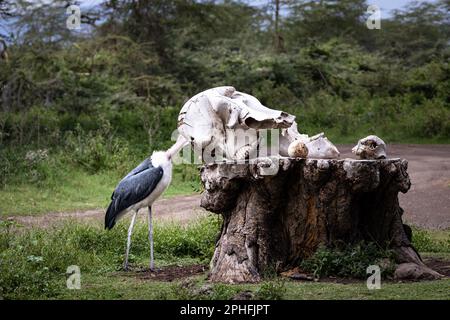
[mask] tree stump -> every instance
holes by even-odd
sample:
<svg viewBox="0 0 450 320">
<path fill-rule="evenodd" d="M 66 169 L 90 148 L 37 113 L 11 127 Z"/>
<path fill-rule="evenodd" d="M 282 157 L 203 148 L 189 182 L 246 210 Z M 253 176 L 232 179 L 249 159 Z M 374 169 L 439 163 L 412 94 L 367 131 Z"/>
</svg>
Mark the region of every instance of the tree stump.
<svg viewBox="0 0 450 320">
<path fill-rule="evenodd" d="M 393 249 L 397 263 L 402 264 L 403 274 L 413 274 L 404 269 L 413 268 L 423 278 L 439 278 L 439 274 L 425 266 L 411 242 L 411 229 L 402 223 L 402 211 L 398 201 L 398 192 L 407 192 L 411 186 L 407 170 L 408 161 L 401 159 L 375 160 L 305 159 L 279 158 L 279 171 L 272 175 L 263 175 L 262 171 L 267 165 L 267 158 L 252 163 L 238 164 L 221 163 L 202 166 L 201 177 L 205 190 L 202 195 L 201 207 L 223 216 L 223 225 L 211 264 L 210 280 L 220 282 L 257 282 L 268 267 L 282 269 L 297 265 L 304 259 L 310 257 L 320 245 L 331 245 L 339 241 L 351 244 L 361 241 L 374 242 Z"/>
</svg>

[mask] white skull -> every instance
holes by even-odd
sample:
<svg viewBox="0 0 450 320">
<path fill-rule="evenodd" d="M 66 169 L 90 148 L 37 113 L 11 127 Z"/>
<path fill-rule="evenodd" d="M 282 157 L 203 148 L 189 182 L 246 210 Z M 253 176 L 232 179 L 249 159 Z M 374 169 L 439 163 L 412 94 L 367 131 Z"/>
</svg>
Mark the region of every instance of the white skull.
<svg viewBox="0 0 450 320">
<path fill-rule="evenodd" d="M 384 141 L 380 138 L 374 135 L 370 135 L 358 141 L 358 144 L 351 150 L 355 155 L 361 159 L 386 159 L 386 145 Z"/>
<path fill-rule="evenodd" d="M 264 106 L 253 96 L 237 91 L 232 86 L 208 89 L 194 96 L 186 102 L 180 112 L 178 120 L 178 129 L 182 135 L 200 149 L 215 150 L 216 154 L 223 154 L 228 159 L 241 158 L 244 154 L 253 153 L 251 149 L 256 149 L 258 142 L 257 129 L 286 128 L 291 127 L 295 117 L 282 111 L 270 109 Z"/>
<path fill-rule="evenodd" d="M 260 134 L 262 129 L 283 129 L 279 139 L 279 155 L 288 157 L 288 146 L 297 139 L 304 143 L 309 151 L 309 157 L 324 158 L 331 158 L 339 155 L 336 147 L 321 134 L 312 137 L 298 132 L 294 116 L 282 111 L 270 109 L 265 106 L 256 98 L 248 94 L 236 91 L 234 87 L 227 86 L 209 89 L 194 96 L 185 103 L 180 112 L 178 119 L 178 129 L 181 135 L 206 155 L 214 153 L 215 157 L 223 155 L 227 159 L 254 158 L 261 138 Z M 205 163 L 210 161 L 204 158 Z"/>
</svg>

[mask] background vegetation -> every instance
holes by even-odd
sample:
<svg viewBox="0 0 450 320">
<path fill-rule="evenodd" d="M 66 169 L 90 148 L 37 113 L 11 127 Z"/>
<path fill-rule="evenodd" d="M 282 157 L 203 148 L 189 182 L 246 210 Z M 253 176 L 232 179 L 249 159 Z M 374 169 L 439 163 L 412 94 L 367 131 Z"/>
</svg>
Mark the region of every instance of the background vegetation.
<svg viewBox="0 0 450 320">
<path fill-rule="evenodd" d="M 0 0 L 0 31 L 8 46 L 0 63 L 0 213 L 7 214 L 104 206 L 117 179 L 138 163 L 153 150 L 168 147 L 172 131 L 176 128 L 177 114 L 184 101 L 196 93 L 214 86 L 230 85 L 256 96 L 267 106 L 296 114 L 300 131 L 313 134 L 323 131 L 335 142 L 353 142 L 368 134 L 377 134 L 389 142 L 449 142 L 450 136 L 449 1 L 413 3 L 382 20 L 381 31 L 366 28 L 367 4 L 365 0 L 325 1 L 252 1 L 164 0 L 147 1 L 137 0 L 107 0 L 92 8 L 82 8 L 82 30 L 66 29 L 66 6 L 77 1 L 55 1 L 49 2 Z M 196 168 L 182 168 L 176 171 L 176 187 L 171 194 L 192 192 L 191 182 Z M 31 198 L 29 204 L 19 203 L 13 195 L 23 193 Z M 46 193 L 56 197 L 59 207 L 46 202 Z"/>
</svg>

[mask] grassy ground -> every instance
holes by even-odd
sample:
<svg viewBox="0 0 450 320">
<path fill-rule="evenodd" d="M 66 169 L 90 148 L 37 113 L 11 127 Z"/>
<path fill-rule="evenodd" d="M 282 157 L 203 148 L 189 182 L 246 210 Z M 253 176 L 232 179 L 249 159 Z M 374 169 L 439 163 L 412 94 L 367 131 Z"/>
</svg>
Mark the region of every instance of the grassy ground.
<svg viewBox="0 0 450 320">
<path fill-rule="evenodd" d="M 95 276 L 89 275 L 81 279 L 84 287 L 80 290 L 62 290 L 58 298 L 69 299 L 168 299 L 172 300 L 181 299 L 229 299 L 242 291 L 251 291 L 255 298 L 276 298 L 296 300 L 330 300 L 353 299 L 367 300 L 372 299 L 379 300 L 384 299 L 388 300 L 401 299 L 450 299 L 448 291 L 450 280 L 428 281 L 421 282 L 399 283 L 390 282 L 382 284 L 380 290 L 368 290 L 364 281 L 352 284 L 296 282 L 291 280 L 281 281 L 268 281 L 261 284 L 229 285 L 221 284 L 211 285 L 211 293 L 204 295 L 186 293 L 183 286 L 185 282 L 181 284 L 178 282 L 172 283 L 153 281 L 146 281 L 131 277 L 121 277 L 112 281 L 110 276 Z M 206 284 L 205 277 L 195 277 L 195 288 L 199 289 Z"/>
<path fill-rule="evenodd" d="M 9 184 L 0 189 L 0 216 L 23 215 L 31 215 L 52 212 L 61 212 L 102 208 L 106 208 L 110 200 L 111 194 L 120 179 L 117 175 L 106 171 L 94 174 L 90 174 L 85 171 L 74 168 L 70 168 L 70 172 L 61 176 L 61 183 L 46 185 L 42 185 L 27 183 Z M 174 170 L 173 181 L 163 196 L 168 197 L 179 195 L 192 194 L 197 190 L 196 179 L 186 179 L 186 174 L 183 169 Z M 188 174 L 190 178 L 191 173 L 189 170 Z"/>
<path fill-rule="evenodd" d="M 137 225 L 133 238 L 130 260 L 132 272 L 121 272 L 127 227 L 127 221 L 121 221 L 111 232 L 103 231 L 100 225 L 89 225 L 81 223 L 69 223 L 44 229 L 24 229 L 10 221 L 2 221 L 0 227 L 0 298 L 11 299 L 229 299 L 242 291 L 250 291 L 253 298 L 264 299 L 450 299 L 448 291 L 450 279 L 431 281 L 398 283 L 391 280 L 383 280 L 381 290 L 368 290 L 364 278 L 351 281 L 347 284 L 323 281 L 315 282 L 297 282 L 269 274 L 266 280 L 258 284 L 229 285 L 221 284 L 207 284 L 205 272 L 188 278 L 175 273 L 171 282 L 153 280 L 148 273 L 139 271 L 147 268 L 149 255 L 146 225 Z M 155 256 L 157 268 L 164 268 L 169 265 L 189 268 L 194 265 L 208 265 L 214 250 L 215 240 L 220 228 L 220 222 L 215 215 L 192 222 L 185 227 L 172 223 L 160 223 L 155 226 Z M 415 229 L 414 245 L 418 248 L 425 248 L 430 251 L 422 255 L 450 261 L 450 231 L 435 232 Z M 81 272 L 81 290 L 70 290 L 65 286 L 68 276 L 66 272 L 69 265 L 78 265 Z M 361 261 L 354 261 L 355 265 Z"/>
</svg>

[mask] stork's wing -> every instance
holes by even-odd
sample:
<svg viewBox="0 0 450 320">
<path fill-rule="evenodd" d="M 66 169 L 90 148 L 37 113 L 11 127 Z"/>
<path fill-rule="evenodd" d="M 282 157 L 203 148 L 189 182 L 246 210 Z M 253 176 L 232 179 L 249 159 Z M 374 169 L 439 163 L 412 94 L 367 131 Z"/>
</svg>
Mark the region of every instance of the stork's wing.
<svg viewBox="0 0 450 320">
<path fill-rule="evenodd" d="M 114 226 L 119 214 L 124 210 L 133 205 L 143 200 L 155 189 L 163 174 L 163 169 L 160 167 L 152 167 L 150 160 L 146 165 L 144 161 L 124 178 L 117 186 L 112 195 L 112 200 L 107 210 L 105 218 L 105 228 L 110 229 Z"/>
<path fill-rule="evenodd" d="M 122 180 L 122 181 L 126 179 L 131 176 L 135 175 L 145 170 L 152 168 L 154 168 L 151 162 L 150 158 L 147 158 L 142 162 L 135 168 L 126 175 Z"/>
<path fill-rule="evenodd" d="M 144 171 L 149 169 L 154 168 L 151 162 L 150 158 L 147 158 L 142 162 L 135 168 L 131 171 L 121 180 L 116 188 L 117 189 L 120 184 L 125 180 L 132 176 L 140 173 Z M 114 196 L 114 191 L 111 196 L 111 200 L 113 200 Z"/>
</svg>

